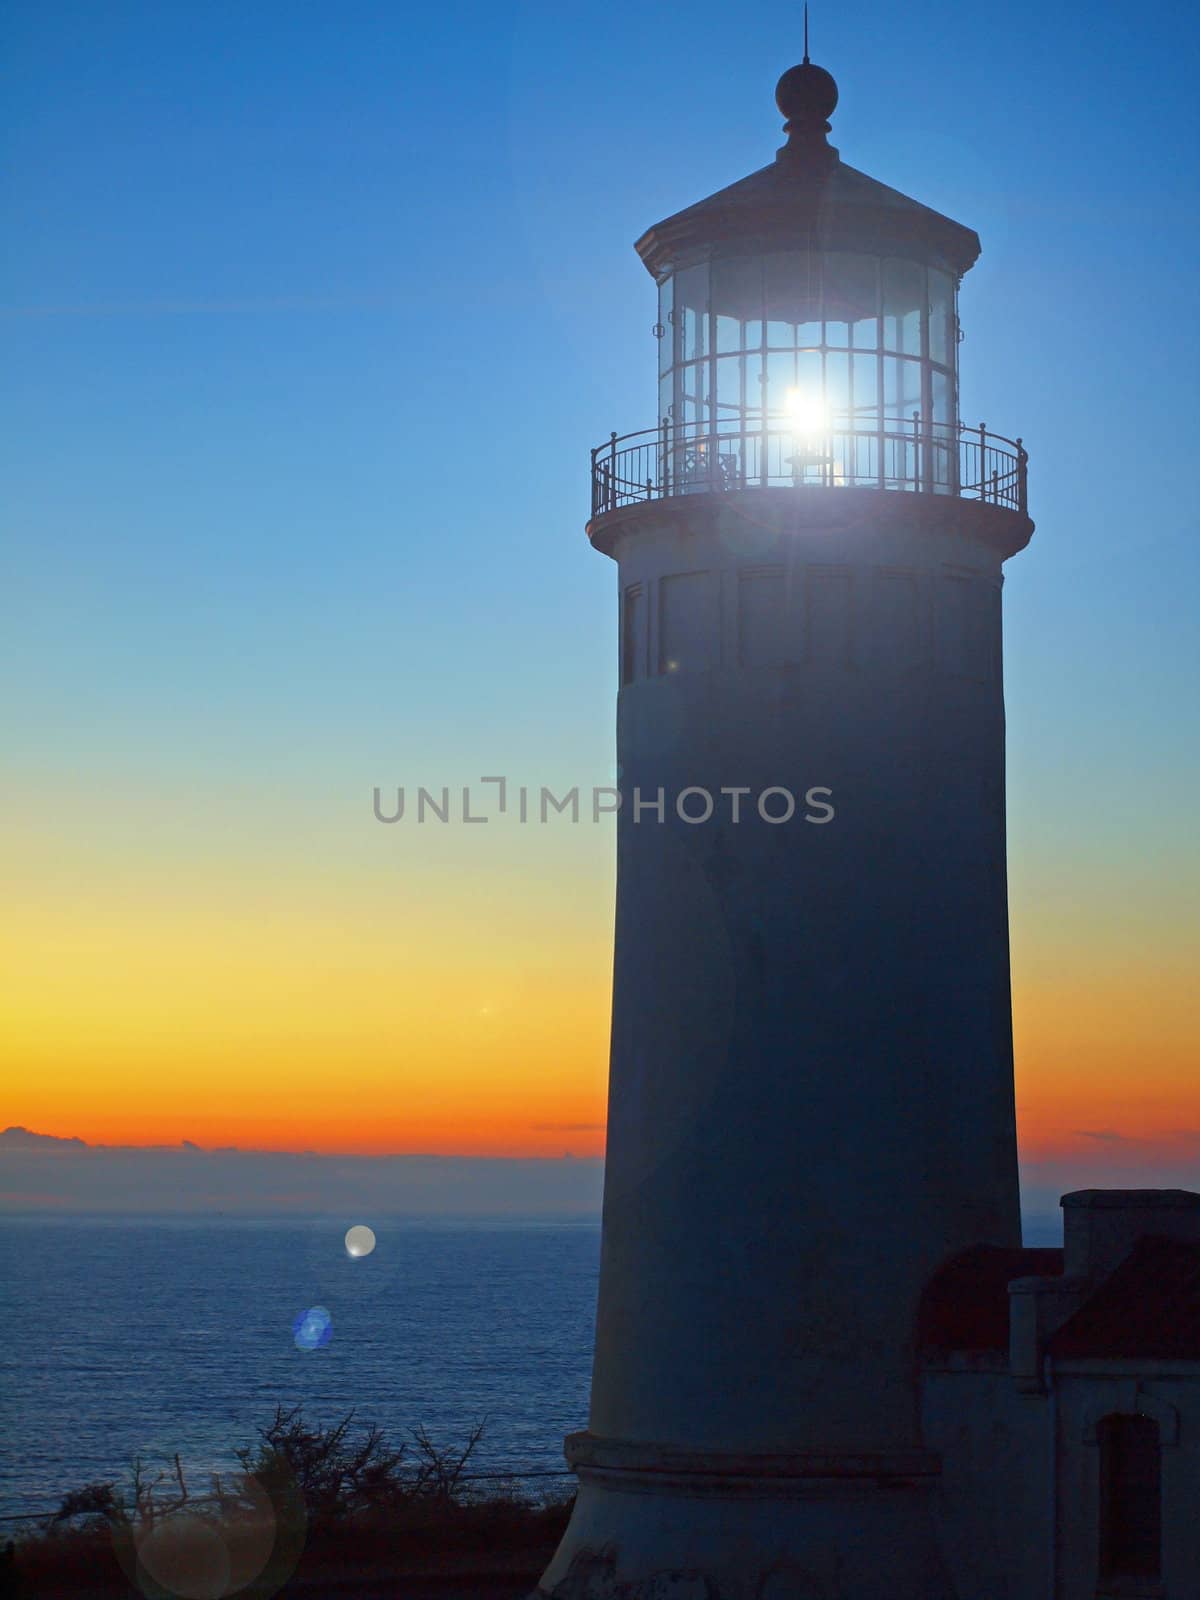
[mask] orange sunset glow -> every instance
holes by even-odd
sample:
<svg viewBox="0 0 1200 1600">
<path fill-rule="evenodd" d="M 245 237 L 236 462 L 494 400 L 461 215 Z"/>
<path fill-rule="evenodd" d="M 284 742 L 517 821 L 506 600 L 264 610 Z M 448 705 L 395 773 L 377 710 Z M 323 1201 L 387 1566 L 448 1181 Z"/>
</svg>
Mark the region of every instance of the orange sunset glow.
<svg viewBox="0 0 1200 1600">
<path fill-rule="evenodd" d="M 401 889 L 380 856 L 378 878 L 348 858 L 343 884 L 299 871 L 283 882 L 259 868 L 227 876 L 174 861 L 169 882 L 146 866 L 123 873 L 79 846 L 19 862 L 27 897 L 4 935 L 4 964 L 9 983 L 5 1121 L 105 1144 L 175 1144 L 348 1153 L 428 1152 L 499 1156 L 600 1155 L 604 1146 L 612 891 L 607 838 L 567 830 L 550 851 L 569 876 L 537 871 L 537 841 L 522 837 L 480 883 L 466 884 L 451 842 L 414 891 Z M 1014 873 L 1014 1021 L 1022 1155 L 1031 1160 L 1113 1155 L 1116 1135 L 1144 1161 L 1170 1164 L 1192 1154 L 1200 1121 L 1200 1089 L 1194 1067 L 1197 1004 L 1184 957 L 1158 948 L 1126 953 L 1129 911 L 1110 904 L 1108 929 L 1092 926 L 1081 908 L 1074 941 L 1063 924 L 1025 914 L 1021 873 Z"/>
</svg>

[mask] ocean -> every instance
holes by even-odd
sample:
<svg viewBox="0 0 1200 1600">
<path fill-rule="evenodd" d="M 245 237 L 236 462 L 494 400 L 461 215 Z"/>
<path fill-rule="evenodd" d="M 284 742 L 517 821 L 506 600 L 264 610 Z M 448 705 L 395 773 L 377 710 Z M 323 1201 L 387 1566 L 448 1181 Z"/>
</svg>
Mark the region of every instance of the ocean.
<svg viewBox="0 0 1200 1600">
<path fill-rule="evenodd" d="M 253 1444 L 278 1404 L 302 1404 L 307 1420 L 329 1424 L 353 1410 L 358 1424 L 377 1423 L 397 1443 L 420 1425 L 441 1445 L 462 1444 L 480 1419 L 486 1428 L 467 1470 L 478 1473 L 561 1470 L 563 1434 L 586 1426 L 600 1238 L 599 1222 L 415 1222 L 366 1216 L 341 1220 L 25 1216 L 0 1219 L 0 1274 L 5 1304 L 0 1360 L 0 1517 L 55 1509 L 66 1491 L 100 1479 L 125 1483 L 134 1457 L 162 1466 L 178 1452 L 195 1489 L 207 1488 L 207 1473 L 236 1465 L 235 1447 Z M 329 1341 L 312 1349 L 297 1347 L 297 1321 L 318 1307 L 329 1313 Z M 349 1223 L 369 1223 L 378 1241 L 369 1256 L 348 1256 L 343 1237 Z M 529 1490 L 570 1486 L 565 1479 L 529 1480 Z M 309 1319 L 300 1330 L 325 1329 L 324 1318 Z"/>
</svg>

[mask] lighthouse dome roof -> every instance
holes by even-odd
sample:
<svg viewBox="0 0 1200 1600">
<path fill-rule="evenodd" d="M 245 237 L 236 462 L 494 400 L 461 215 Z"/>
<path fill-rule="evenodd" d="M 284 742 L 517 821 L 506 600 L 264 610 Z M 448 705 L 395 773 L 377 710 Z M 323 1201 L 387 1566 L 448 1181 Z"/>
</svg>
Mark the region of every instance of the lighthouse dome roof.
<svg viewBox="0 0 1200 1600">
<path fill-rule="evenodd" d="M 806 60 L 782 75 L 775 95 L 789 136 L 775 162 L 651 226 L 634 246 L 648 269 L 657 279 L 678 266 L 716 255 L 742 255 L 788 248 L 861 251 L 906 257 L 942 267 L 960 276 L 974 264 L 982 247 L 975 231 L 841 161 L 838 151 L 827 142 L 828 118 L 838 101 L 838 88 L 830 73 Z"/>
<path fill-rule="evenodd" d="M 861 251 L 909 257 L 962 274 L 974 264 L 982 247 L 975 231 L 842 162 L 827 145 L 832 162 L 817 166 L 782 159 L 653 225 L 637 241 L 635 247 L 647 268 L 656 278 L 680 265 L 712 255 L 743 254 L 790 248 Z"/>
</svg>

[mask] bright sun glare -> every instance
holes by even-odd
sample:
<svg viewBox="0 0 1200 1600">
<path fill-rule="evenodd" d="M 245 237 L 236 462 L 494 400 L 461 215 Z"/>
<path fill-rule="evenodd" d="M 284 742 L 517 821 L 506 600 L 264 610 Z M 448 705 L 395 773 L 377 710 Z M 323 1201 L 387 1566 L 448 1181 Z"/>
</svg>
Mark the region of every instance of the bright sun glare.
<svg viewBox="0 0 1200 1600">
<path fill-rule="evenodd" d="M 829 425 L 827 408 L 821 396 L 800 388 L 792 387 L 785 392 L 785 410 L 791 425 L 798 434 L 811 436 L 827 431 Z"/>
</svg>

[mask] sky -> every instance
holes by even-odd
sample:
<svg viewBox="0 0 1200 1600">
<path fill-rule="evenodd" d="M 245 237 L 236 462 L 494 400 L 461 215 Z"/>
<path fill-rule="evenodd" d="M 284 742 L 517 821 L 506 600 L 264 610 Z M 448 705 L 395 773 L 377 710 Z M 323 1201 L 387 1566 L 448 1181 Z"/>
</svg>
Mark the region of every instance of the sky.
<svg viewBox="0 0 1200 1600">
<path fill-rule="evenodd" d="M 372 788 L 462 786 L 490 773 L 532 789 L 613 782 L 615 572 L 585 541 L 590 446 L 655 421 L 654 288 L 630 246 L 647 225 L 769 162 L 781 140 L 773 83 L 801 54 L 800 7 L 490 4 L 74 4 L 12 1 L 0 21 L 3 401 L 4 931 L 3 1123 L 104 1144 L 578 1158 L 603 1151 L 615 832 L 610 822 L 382 827 L 372 816 Z M 848 162 L 978 230 L 984 253 L 962 288 L 962 415 L 1028 444 L 1034 543 L 1008 565 L 1005 591 L 1014 1024 L 1022 1154 L 1039 1184 L 1121 1182 L 1131 1172 L 1200 1181 L 1200 1083 L 1195 1060 L 1197 682 L 1196 16 L 1181 6 L 896 6 L 813 6 L 812 54 L 840 80 L 832 139 Z"/>
</svg>

